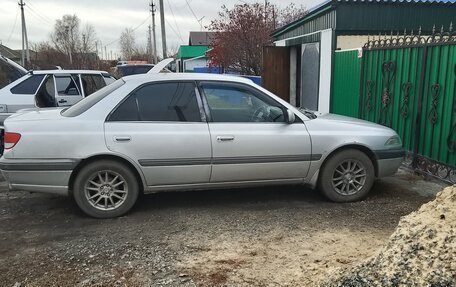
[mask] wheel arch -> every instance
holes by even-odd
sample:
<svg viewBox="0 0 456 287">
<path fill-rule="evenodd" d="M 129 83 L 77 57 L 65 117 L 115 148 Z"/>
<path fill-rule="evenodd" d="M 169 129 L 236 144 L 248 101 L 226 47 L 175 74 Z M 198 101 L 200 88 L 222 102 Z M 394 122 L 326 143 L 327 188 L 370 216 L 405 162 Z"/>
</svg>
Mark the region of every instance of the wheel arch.
<svg viewBox="0 0 456 287">
<path fill-rule="evenodd" d="M 69 191 L 70 195 L 73 192 L 74 184 L 76 177 L 81 169 L 89 164 L 98 160 L 111 160 L 119 162 L 126 165 L 134 174 L 138 181 L 141 193 L 143 193 L 146 187 L 146 183 L 141 171 L 139 170 L 137 166 L 128 159 L 118 155 L 110 154 L 98 154 L 89 157 L 80 161 L 77 165 L 73 170 L 70 177 L 69 182 Z"/>
<path fill-rule="evenodd" d="M 329 153 L 325 158 L 320 168 L 320 170 L 321 170 L 331 157 L 340 152 L 344 150 L 354 149 L 363 152 L 371 161 L 373 165 L 374 169 L 375 176 L 378 177 L 378 165 L 377 158 L 375 154 L 372 150 L 365 146 L 360 144 L 348 144 L 339 147 Z"/>
</svg>

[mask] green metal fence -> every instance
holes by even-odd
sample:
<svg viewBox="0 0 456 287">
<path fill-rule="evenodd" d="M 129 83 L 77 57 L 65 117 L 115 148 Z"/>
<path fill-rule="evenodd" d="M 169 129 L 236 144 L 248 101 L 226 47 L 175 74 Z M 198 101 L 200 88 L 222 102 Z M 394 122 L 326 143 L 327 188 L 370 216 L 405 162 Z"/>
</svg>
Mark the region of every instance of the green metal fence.
<svg viewBox="0 0 456 287">
<path fill-rule="evenodd" d="M 450 182 L 456 182 L 456 98 L 455 94 L 456 76 L 456 35 L 450 32 L 446 33 L 440 32 L 428 37 L 416 36 L 408 36 L 371 41 L 363 48 L 363 58 L 361 67 L 359 107 L 359 117 L 374 122 L 390 127 L 397 131 L 403 140 L 404 148 L 410 153 L 405 163 L 418 170 L 428 173 Z"/>
<path fill-rule="evenodd" d="M 354 117 L 358 117 L 359 112 L 358 103 L 360 82 L 361 64 L 361 58 L 358 57 L 358 50 L 352 50 L 350 51 L 336 51 L 334 58 L 333 89 L 331 100 L 331 112 L 334 113 Z"/>
</svg>

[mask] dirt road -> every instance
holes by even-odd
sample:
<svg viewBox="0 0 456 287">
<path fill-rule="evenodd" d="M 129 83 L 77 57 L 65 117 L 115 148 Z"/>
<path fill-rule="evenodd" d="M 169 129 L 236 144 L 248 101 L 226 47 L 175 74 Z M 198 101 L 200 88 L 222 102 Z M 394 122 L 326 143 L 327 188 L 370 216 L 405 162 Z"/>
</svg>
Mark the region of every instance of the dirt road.
<svg viewBox="0 0 456 287">
<path fill-rule="evenodd" d="M 280 187 L 153 194 L 142 197 L 132 213 L 121 218 L 109 220 L 94 220 L 83 215 L 69 198 L 22 192 L 7 192 L 6 182 L 0 183 L 0 286 L 94 286 L 313 286 L 319 277 L 324 276 L 327 268 L 352 264 L 373 254 L 392 233 L 400 218 L 432 199 L 442 186 L 413 176 L 401 171 L 397 176 L 376 182 L 373 191 L 367 199 L 361 202 L 346 204 L 330 203 L 318 193 L 298 187 Z"/>
</svg>

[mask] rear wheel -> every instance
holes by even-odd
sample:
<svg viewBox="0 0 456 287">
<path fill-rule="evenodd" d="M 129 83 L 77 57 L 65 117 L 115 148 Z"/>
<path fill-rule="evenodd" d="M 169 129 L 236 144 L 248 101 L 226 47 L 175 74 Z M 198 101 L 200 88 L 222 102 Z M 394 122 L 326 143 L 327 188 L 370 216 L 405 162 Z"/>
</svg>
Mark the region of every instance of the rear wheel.
<svg viewBox="0 0 456 287">
<path fill-rule="evenodd" d="M 122 164 L 118 162 L 109 160 L 103 160 L 91 163 L 81 169 L 75 179 L 73 195 L 78 206 L 87 214 L 93 217 L 100 218 L 108 218 L 120 216 L 124 214 L 130 210 L 136 202 L 139 192 L 139 188 L 137 180 L 133 172 Z"/>
<path fill-rule="evenodd" d="M 350 149 L 338 152 L 329 158 L 325 163 L 320 174 L 319 187 L 322 193 L 329 199 L 336 202 L 348 202 L 360 200 L 366 196 L 372 187 L 375 177 L 374 167 L 369 157 L 359 150 Z"/>
</svg>

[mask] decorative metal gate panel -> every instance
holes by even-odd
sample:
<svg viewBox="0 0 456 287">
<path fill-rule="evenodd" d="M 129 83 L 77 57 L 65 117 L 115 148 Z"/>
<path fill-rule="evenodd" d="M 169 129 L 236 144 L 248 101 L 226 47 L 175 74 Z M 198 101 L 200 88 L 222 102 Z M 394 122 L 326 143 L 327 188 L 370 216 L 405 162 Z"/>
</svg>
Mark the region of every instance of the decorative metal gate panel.
<svg viewBox="0 0 456 287">
<path fill-rule="evenodd" d="M 359 110 L 361 118 L 390 127 L 397 131 L 403 141 L 404 147 L 408 152 L 405 164 L 421 172 L 429 174 L 451 183 L 456 183 L 456 41 L 456 36 L 451 27 L 449 32 L 440 31 L 429 36 L 416 35 L 392 36 L 381 36 L 368 42 L 363 49 L 363 59 L 361 77 Z"/>
</svg>

